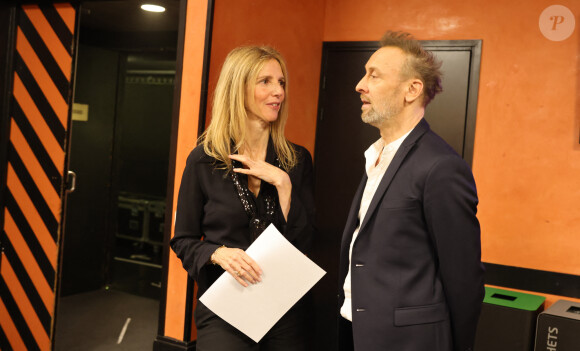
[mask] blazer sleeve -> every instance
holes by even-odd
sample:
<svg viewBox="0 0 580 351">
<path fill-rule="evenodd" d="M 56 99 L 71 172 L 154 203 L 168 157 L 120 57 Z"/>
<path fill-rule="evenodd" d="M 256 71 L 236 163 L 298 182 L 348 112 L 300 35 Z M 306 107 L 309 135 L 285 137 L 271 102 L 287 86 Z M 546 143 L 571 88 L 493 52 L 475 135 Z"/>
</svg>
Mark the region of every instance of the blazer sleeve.
<svg viewBox="0 0 580 351">
<path fill-rule="evenodd" d="M 475 183 L 470 169 L 462 159 L 454 155 L 443 158 L 432 167 L 428 174 L 425 188 L 424 207 L 426 221 L 434 243 L 438 258 L 441 277 L 451 318 L 452 329 L 455 351 L 463 351 L 472 349 L 482 301 L 484 294 L 484 270 L 481 259 L 480 226 L 476 216 L 478 200 Z"/>
<path fill-rule="evenodd" d="M 190 155 L 187 160 L 186 166 L 183 174 L 178 195 L 178 200 L 175 218 L 175 224 L 174 237 L 170 240 L 170 245 L 172 249 L 180 259 L 184 268 L 188 272 L 189 276 L 196 280 L 202 267 L 207 264 L 210 259 L 211 255 L 219 246 L 219 245 L 202 240 L 203 234 L 201 230 L 205 197 L 202 181 L 199 175 L 200 171 L 199 154 L 195 149 Z"/>
<path fill-rule="evenodd" d="M 299 163 L 291 173 L 292 188 L 290 209 L 286 223 L 282 217 L 284 224 L 283 235 L 300 250 L 304 253 L 307 253 L 311 246 L 315 232 L 314 219 L 315 209 L 313 191 L 313 168 L 311 155 L 308 150 L 302 147 L 297 147 Z"/>
</svg>

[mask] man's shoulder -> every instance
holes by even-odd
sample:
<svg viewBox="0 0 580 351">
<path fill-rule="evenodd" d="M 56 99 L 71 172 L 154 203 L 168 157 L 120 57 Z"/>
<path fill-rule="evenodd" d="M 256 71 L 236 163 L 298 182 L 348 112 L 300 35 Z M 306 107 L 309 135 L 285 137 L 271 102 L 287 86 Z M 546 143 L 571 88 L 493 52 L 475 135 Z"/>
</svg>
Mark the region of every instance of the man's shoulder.
<svg viewBox="0 0 580 351">
<path fill-rule="evenodd" d="M 431 153 L 435 156 L 437 155 L 447 157 L 452 156 L 461 157 L 453 147 L 439 135 L 431 130 L 428 130 L 418 142 L 419 145 L 424 146 L 421 150 L 427 151 Z"/>
<path fill-rule="evenodd" d="M 429 130 L 417 141 L 411 153 L 410 160 L 411 160 L 410 165 L 426 171 L 431 170 L 435 167 L 446 169 L 462 169 L 466 170 L 470 168 L 466 161 L 459 155 L 457 151 L 452 148 L 443 138 L 434 132 Z"/>
</svg>

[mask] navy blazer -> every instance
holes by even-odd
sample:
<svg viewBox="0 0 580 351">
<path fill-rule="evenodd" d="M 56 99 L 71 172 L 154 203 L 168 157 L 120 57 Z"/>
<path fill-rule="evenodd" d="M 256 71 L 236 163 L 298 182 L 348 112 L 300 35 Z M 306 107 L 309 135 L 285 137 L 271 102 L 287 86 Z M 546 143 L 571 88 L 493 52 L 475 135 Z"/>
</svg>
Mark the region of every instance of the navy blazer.
<svg viewBox="0 0 580 351">
<path fill-rule="evenodd" d="M 355 350 L 374 351 L 396 350 L 415 351 L 465 351 L 472 349 L 484 290 L 483 278 L 484 270 L 481 261 L 480 229 L 476 214 L 478 201 L 475 183 L 470 169 L 461 157 L 442 139 L 431 130 L 424 118 L 405 139 L 385 173 L 367 211 L 352 250 L 351 275 L 353 320 L 352 324 Z M 343 283 L 348 271 L 349 257 L 349 246 L 358 223 L 358 212 L 367 177 L 365 173 L 353 201 L 342 238 L 339 273 L 339 308 L 344 300 Z"/>
</svg>

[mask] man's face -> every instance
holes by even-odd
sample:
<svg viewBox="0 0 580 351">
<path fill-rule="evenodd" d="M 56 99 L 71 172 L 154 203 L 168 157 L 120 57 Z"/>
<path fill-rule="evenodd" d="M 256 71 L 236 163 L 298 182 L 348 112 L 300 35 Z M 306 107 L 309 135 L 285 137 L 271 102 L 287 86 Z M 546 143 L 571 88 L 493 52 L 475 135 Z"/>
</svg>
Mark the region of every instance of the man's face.
<svg viewBox="0 0 580 351">
<path fill-rule="evenodd" d="M 374 126 L 379 127 L 383 122 L 387 121 L 400 114 L 403 109 L 405 97 L 404 86 L 401 75 L 401 71 L 406 59 L 406 54 L 400 49 L 396 47 L 383 47 L 375 52 L 368 61 L 365 67 L 366 73 L 356 87 L 356 91 L 360 93 L 363 104 L 361 108 L 362 112 L 361 116 L 363 121 Z"/>
</svg>

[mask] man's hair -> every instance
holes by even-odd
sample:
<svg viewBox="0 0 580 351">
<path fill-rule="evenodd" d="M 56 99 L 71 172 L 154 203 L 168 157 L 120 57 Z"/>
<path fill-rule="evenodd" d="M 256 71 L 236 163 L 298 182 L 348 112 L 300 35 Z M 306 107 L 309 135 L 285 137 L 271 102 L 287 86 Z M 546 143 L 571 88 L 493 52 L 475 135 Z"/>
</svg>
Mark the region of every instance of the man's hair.
<svg viewBox="0 0 580 351">
<path fill-rule="evenodd" d="M 424 86 L 423 91 L 423 105 L 426 106 L 436 95 L 442 91 L 441 80 L 441 61 L 437 60 L 431 52 L 424 49 L 420 43 L 409 33 L 398 31 L 387 31 L 380 40 L 381 47 L 398 47 L 406 53 L 408 57 L 401 71 L 404 79 L 413 78 L 417 78 L 421 80 Z"/>
<path fill-rule="evenodd" d="M 210 124 L 198 141 L 203 143 L 205 152 L 227 168 L 231 170 L 232 164 L 228 156 L 243 147 L 247 140 L 246 131 L 246 123 L 248 118 L 246 102 L 253 103 L 253 99 L 256 80 L 262 68 L 271 60 L 276 60 L 280 65 L 285 81 L 284 91 L 285 98 L 281 105 L 278 118 L 270 124 L 270 133 L 276 153 L 282 167 L 287 171 L 296 165 L 297 160 L 295 150 L 292 144 L 285 138 L 284 131 L 288 115 L 288 74 L 285 61 L 280 53 L 272 47 L 266 46 L 246 46 L 236 48 L 228 54 L 222 67 L 214 93 Z"/>
</svg>

